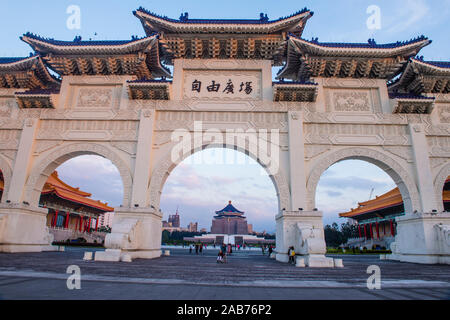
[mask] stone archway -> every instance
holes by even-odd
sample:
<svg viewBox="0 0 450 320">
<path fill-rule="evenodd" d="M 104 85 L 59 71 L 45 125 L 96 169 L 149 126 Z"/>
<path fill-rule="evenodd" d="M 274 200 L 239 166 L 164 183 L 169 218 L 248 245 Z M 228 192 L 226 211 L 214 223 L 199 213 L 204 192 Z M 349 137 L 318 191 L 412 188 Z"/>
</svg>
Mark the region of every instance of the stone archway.
<svg viewBox="0 0 450 320">
<path fill-rule="evenodd" d="M 5 202 L 6 200 L 6 196 L 9 189 L 9 185 L 11 180 L 12 174 L 12 170 L 10 165 L 9 162 L 0 155 L 0 169 L 3 175 L 4 185 L 4 189 L 3 194 L 0 200 L 0 202 Z"/>
<path fill-rule="evenodd" d="M 447 163 L 439 172 L 436 176 L 434 180 L 435 192 L 437 199 L 438 211 L 442 212 L 444 210 L 443 199 L 443 189 L 448 176 L 450 176 L 450 163 Z"/>
<path fill-rule="evenodd" d="M 36 163 L 31 171 L 25 187 L 25 198 L 32 206 L 38 206 L 41 191 L 48 177 L 59 165 L 68 160 L 77 156 L 84 155 L 99 155 L 111 161 L 117 168 L 122 179 L 124 191 L 123 200 L 123 206 L 129 206 L 132 183 L 132 177 L 130 169 L 126 163 L 112 150 L 108 147 L 97 143 L 75 143 L 62 146 L 56 149 L 51 151 L 41 158 L 36 160 Z"/>
<path fill-rule="evenodd" d="M 330 166 L 340 161 L 352 159 L 359 160 L 364 160 L 377 166 L 386 172 L 393 180 L 399 188 L 404 203 L 405 213 L 411 213 L 415 210 L 419 210 L 420 206 L 418 190 L 414 181 L 407 172 L 398 162 L 381 152 L 376 150 L 367 148 L 354 147 L 352 148 L 346 148 L 335 151 L 329 152 L 321 157 L 311 171 L 307 180 L 307 187 L 308 203 L 309 209 L 315 208 L 315 195 L 317 186 L 321 176 Z"/>
<path fill-rule="evenodd" d="M 162 190 L 167 179 L 172 171 L 178 164 L 172 161 L 170 152 L 167 152 L 162 158 L 153 170 L 148 190 L 148 196 L 149 206 L 152 206 L 157 209 L 159 208 Z M 282 172 L 278 169 L 278 173 L 273 175 L 269 174 L 271 180 L 275 187 L 277 193 L 279 212 L 283 209 L 290 210 L 290 191 L 289 186 Z M 236 150 L 247 155 L 264 167 L 258 159 L 258 156 L 250 152 L 249 150 L 258 150 L 253 148 L 243 149 L 236 145 L 210 144 L 205 144 L 200 148 L 194 149 L 188 154 L 183 156 L 180 162 L 184 160 L 195 153 L 208 148 L 227 148 Z"/>
</svg>

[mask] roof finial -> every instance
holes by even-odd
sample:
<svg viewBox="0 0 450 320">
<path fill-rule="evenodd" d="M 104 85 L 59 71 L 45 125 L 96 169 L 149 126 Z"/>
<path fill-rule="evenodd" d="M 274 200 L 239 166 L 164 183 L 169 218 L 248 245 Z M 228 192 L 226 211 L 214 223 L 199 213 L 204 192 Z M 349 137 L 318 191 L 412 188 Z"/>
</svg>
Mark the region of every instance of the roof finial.
<svg viewBox="0 0 450 320">
<path fill-rule="evenodd" d="M 260 14 L 260 21 L 263 22 L 267 22 L 269 19 L 267 14 L 261 13 Z"/>
<path fill-rule="evenodd" d="M 187 21 L 188 19 L 188 12 L 186 12 L 183 14 L 183 13 L 181 14 L 179 19 L 181 20 L 179 21 Z"/>
</svg>

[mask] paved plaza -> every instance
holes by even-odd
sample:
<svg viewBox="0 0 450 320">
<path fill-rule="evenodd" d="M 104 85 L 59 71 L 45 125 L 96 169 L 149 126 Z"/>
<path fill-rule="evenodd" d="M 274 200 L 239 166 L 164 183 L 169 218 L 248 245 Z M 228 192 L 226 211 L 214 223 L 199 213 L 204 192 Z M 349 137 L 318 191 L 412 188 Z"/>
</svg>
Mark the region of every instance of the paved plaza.
<svg viewBox="0 0 450 320">
<path fill-rule="evenodd" d="M 187 300 L 197 299 L 214 300 L 242 299 L 250 300 L 350 299 L 450 299 L 450 267 L 442 265 L 423 265 L 379 260 L 377 255 L 351 255 L 333 256 L 343 259 L 345 267 L 332 269 L 310 268 L 299 268 L 270 259 L 259 251 L 239 251 L 230 256 L 227 264 L 216 264 L 217 249 L 207 249 L 202 255 L 190 254 L 188 249 L 171 249 L 170 255 L 151 260 L 138 259 L 130 263 L 83 261 L 84 252 L 95 250 L 88 248 L 66 248 L 66 252 L 22 253 L 12 254 L 0 253 L 0 299 L 152 299 Z M 81 290 L 69 290 L 65 284 L 69 276 L 66 272 L 69 265 L 78 265 L 81 271 Z M 379 265 L 381 272 L 381 290 L 371 290 L 367 289 L 367 268 L 371 265 Z"/>
</svg>

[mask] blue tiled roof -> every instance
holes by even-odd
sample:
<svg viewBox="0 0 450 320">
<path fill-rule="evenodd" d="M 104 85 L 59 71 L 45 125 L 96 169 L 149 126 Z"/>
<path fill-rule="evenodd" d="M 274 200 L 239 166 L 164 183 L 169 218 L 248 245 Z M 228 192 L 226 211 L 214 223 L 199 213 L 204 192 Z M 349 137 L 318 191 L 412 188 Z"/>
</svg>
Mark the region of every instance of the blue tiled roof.
<svg viewBox="0 0 450 320">
<path fill-rule="evenodd" d="M 437 67 L 444 68 L 450 68 L 450 62 L 446 61 L 423 61 L 424 63 L 432 65 Z"/>
<path fill-rule="evenodd" d="M 0 64 L 7 64 L 16 62 L 30 58 L 28 57 L 0 57 Z"/>
<path fill-rule="evenodd" d="M 172 81 L 163 79 L 139 79 L 135 80 L 128 80 L 127 83 L 172 83 Z"/>
<path fill-rule="evenodd" d="M 314 14 L 311 11 L 305 7 L 305 8 L 289 16 L 284 17 L 274 20 L 262 19 L 264 18 L 258 19 L 191 19 L 187 18 L 177 20 L 175 19 L 169 18 L 166 16 L 161 16 L 150 11 L 142 7 L 141 7 L 132 13 L 136 14 L 137 11 L 165 20 L 169 22 L 180 23 L 203 24 L 267 24 L 276 22 L 290 18 L 294 16 L 302 14 L 308 12 L 312 15 Z"/>
<path fill-rule="evenodd" d="M 234 213 L 243 214 L 244 212 L 238 210 L 231 204 L 231 200 L 230 202 L 226 207 L 219 211 L 216 211 L 216 214 L 229 213 Z"/>
<path fill-rule="evenodd" d="M 85 41 L 81 40 L 81 37 L 77 37 L 72 41 L 68 41 L 56 40 L 52 38 L 45 38 L 34 34 L 29 32 L 23 35 L 25 36 L 34 39 L 42 41 L 48 43 L 61 46 L 108 46 L 121 45 L 130 43 L 144 39 L 145 37 L 140 38 L 134 37 L 130 40 L 91 40 Z"/>
<path fill-rule="evenodd" d="M 24 92 L 16 92 L 16 95 L 42 95 L 57 94 L 61 91 L 60 90 L 59 88 L 50 88 L 48 89 L 36 89 L 28 90 Z"/>
<path fill-rule="evenodd" d="M 305 41 L 309 43 L 318 45 L 323 47 L 338 48 L 366 48 L 387 49 L 396 48 L 429 39 L 423 35 L 412 39 L 408 41 L 398 41 L 394 43 L 382 44 L 377 44 L 374 39 L 369 39 L 367 43 L 349 43 L 327 42 L 319 42 L 317 37 L 312 39 L 313 40 L 308 40 L 298 37 L 291 33 L 289 33 L 289 36 L 295 38 Z M 430 41 L 431 44 L 431 40 Z"/>
<path fill-rule="evenodd" d="M 308 80 L 294 81 L 285 81 L 282 80 L 278 81 L 273 81 L 272 83 L 273 85 L 278 84 L 285 84 L 289 85 L 291 84 L 308 85 L 319 85 L 316 82 Z"/>
<path fill-rule="evenodd" d="M 432 97 L 427 97 L 422 95 L 418 95 L 407 93 L 389 93 L 389 98 L 392 99 L 398 98 L 399 99 L 408 99 L 429 100 L 433 100 L 436 98 Z"/>
</svg>

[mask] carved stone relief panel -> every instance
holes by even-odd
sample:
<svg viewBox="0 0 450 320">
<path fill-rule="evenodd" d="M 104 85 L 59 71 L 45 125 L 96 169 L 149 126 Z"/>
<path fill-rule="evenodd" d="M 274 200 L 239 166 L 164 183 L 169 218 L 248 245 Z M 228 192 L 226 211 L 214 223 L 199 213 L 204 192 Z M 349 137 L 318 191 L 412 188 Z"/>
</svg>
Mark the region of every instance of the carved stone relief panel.
<svg viewBox="0 0 450 320">
<path fill-rule="evenodd" d="M 112 108 L 117 109 L 120 103 L 121 89 L 121 85 L 108 86 L 80 85 L 73 85 L 69 91 L 69 104 L 66 108 L 90 109 L 107 108 Z"/>
<path fill-rule="evenodd" d="M 441 136 L 436 136 L 432 137 L 427 137 L 427 141 L 429 146 L 429 153 L 430 157 L 450 157 L 450 136 L 445 137 Z"/>
<path fill-rule="evenodd" d="M 19 130 L 0 130 L 0 149 L 17 149 L 18 147 L 21 131 Z"/>
<path fill-rule="evenodd" d="M 328 112 L 340 112 L 363 113 L 380 112 L 381 110 L 378 94 L 378 90 L 369 88 L 359 89 L 355 88 L 347 89 L 335 89 L 325 88 L 326 110 Z"/>
<path fill-rule="evenodd" d="M 439 106 L 438 112 L 441 123 L 450 123 L 450 104 L 443 104 Z"/>
<path fill-rule="evenodd" d="M 0 117 L 10 117 L 11 115 L 12 110 L 15 106 L 15 102 L 14 99 L 10 98 L 0 98 Z"/>
</svg>

